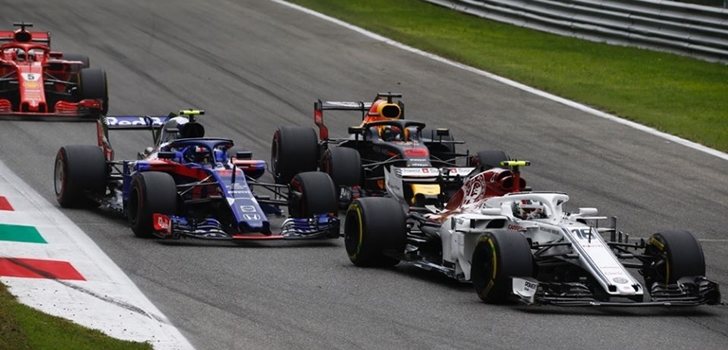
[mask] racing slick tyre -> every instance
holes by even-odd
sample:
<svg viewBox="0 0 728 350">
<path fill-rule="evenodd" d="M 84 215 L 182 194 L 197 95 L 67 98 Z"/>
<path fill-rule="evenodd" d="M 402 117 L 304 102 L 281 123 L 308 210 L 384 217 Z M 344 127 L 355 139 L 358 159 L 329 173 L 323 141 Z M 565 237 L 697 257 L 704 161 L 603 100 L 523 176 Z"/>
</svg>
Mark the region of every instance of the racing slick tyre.
<svg viewBox="0 0 728 350">
<path fill-rule="evenodd" d="M 529 244 L 526 238 L 518 233 L 499 231 L 487 233 L 480 237 L 473 253 L 471 272 L 471 278 L 477 294 L 485 303 L 499 304 L 507 302 L 512 292 L 512 277 L 533 277 L 533 259 Z"/>
<path fill-rule="evenodd" d="M 690 232 L 681 230 L 673 230 L 656 233 L 650 236 L 645 249 L 645 255 L 651 258 L 645 264 L 642 271 L 648 290 L 654 283 L 667 284 L 675 284 L 681 277 L 696 276 L 705 276 L 705 264 L 703 251 L 699 243 Z"/>
<path fill-rule="evenodd" d="M 273 138 L 271 150 L 271 165 L 275 182 L 278 184 L 288 184 L 297 173 L 317 170 L 318 158 L 318 143 L 316 135 L 313 129 L 304 127 L 297 127 L 285 126 L 277 129 Z"/>
<path fill-rule="evenodd" d="M 62 208 L 89 206 L 94 203 L 89 197 L 94 195 L 103 196 L 107 181 L 107 172 L 106 161 L 103 152 L 99 147 L 91 145 L 71 145 L 61 147 L 56 156 L 54 170 L 54 188 L 57 201 Z"/>
<path fill-rule="evenodd" d="M 337 193 L 333 182 L 329 175 L 322 172 L 314 171 L 297 174 L 292 180 L 290 184 L 290 190 L 288 198 L 288 205 L 289 215 L 296 218 L 309 218 L 318 214 L 335 213 L 338 211 L 337 198 Z"/>
<path fill-rule="evenodd" d="M 345 221 L 345 245 L 349 258 L 354 265 L 363 267 L 374 266 L 393 266 L 398 263 L 405 250 L 407 236 L 406 221 L 406 216 L 400 204 L 394 199 L 382 197 L 369 197 L 356 199 L 348 208 Z"/>
<path fill-rule="evenodd" d="M 68 53 L 64 53 L 62 57 L 63 60 L 74 61 L 80 61 L 83 63 L 81 67 L 84 68 L 89 68 L 90 66 L 90 60 L 88 56 L 79 54 Z"/>
<path fill-rule="evenodd" d="M 88 99 L 102 99 L 102 114 L 106 115 L 108 111 L 108 91 L 106 74 L 104 70 L 93 68 L 85 68 L 80 71 L 79 94 L 79 100 Z"/>
<path fill-rule="evenodd" d="M 500 164 L 502 161 L 506 161 L 510 160 L 509 156 L 503 151 L 497 150 L 487 150 L 478 152 L 473 162 L 471 162 L 473 166 L 477 166 L 479 171 L 484 171 L 492 168 L 496 168 L 501 167 Z"/>
<path fill-rule="evenodd" d="M 329 174 L 337 187 L 346 186 L 355 186 L 360 185 L 361 179 L 361 159 L 358 151 L 354 149 L 346 147 L 330 147 L 324 154 L 321 170 Z"/>
<path fill-rule="evenodd" d="M 166 173 L 150 171 L 139 173 L 133 176 L 131 184 L 131 189 L 126 207 L 129 223 L 136 237 L 145 238 L 152 237 L 153 229 L 153 214 L 175 215 L 177 208 L 177 191 L 176 184 L 172 176 Z"/>
</svg>

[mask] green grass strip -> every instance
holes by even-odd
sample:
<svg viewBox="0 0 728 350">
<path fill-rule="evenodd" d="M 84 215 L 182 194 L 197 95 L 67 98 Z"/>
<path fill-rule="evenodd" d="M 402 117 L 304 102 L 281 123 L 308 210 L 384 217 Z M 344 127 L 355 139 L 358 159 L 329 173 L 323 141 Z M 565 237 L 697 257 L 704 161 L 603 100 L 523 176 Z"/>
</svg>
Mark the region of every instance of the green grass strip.
<svg viewBox="0 0 728 350">
<path fill-rule="evenodd" d="M 0 241 L 11 241 L 31 243 L 47 243 L 35 227 L 31 226 L 16 225 L 4 224 L 0 224 Z"/>
<path fill-rule="evenodd" d="M 109 337 L 98 331 L 89 329 L 58 317 L 50 316 L 17 302 L 2 283 L 0 283 L 0 350 L 55 350 L 59 349 L 92 350 L 104 349 L 109 350 L 120 350 L 153 349 L 149 343 L 143 343 L 124 341 Z"/>
<path fill-rule="evenodd" d="M 467 15 L 418 0 L 289 0 L 296 3 L 421 49 L 485 70 L 596 108 L 723 151 L 728 151 L 728 66 L 665 53 L 596 43 L 539 32 Z"/>
</svg>

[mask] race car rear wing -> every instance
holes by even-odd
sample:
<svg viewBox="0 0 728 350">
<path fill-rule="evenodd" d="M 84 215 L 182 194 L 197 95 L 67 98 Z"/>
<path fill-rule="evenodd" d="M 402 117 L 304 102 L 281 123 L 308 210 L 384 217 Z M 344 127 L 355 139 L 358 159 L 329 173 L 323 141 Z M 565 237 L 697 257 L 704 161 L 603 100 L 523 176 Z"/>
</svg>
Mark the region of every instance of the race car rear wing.
<svg viewBox="0 0 728 350">
<path fill-rule="evenodd" d="M 323 118 L 323 111 L 327 110 L 350 111 L 357 111 L 361 112 L 361 117 L 363 121 L 373 104 L 372 102 L 354 101 L 323 101 L 319 98 L 314 104 L 314 123 L 318 126 L 320 139 L 324 140 L 328 139 L 328 128 L 325 126 Z M 390 103 L 393 98 L 401 98 L 403 94 L 387 92 L 389 93 L 378 93 L 374 99 L 375 102 L 383 97 L 386 97 Z M 404 103 L 401 101 L 397 101 L 401 111 L 401 118 L 404 118 Z"/>
<path fill-rule="evenodd" d="M 25 32 L 31 35 L 29 41 L 33 42 L 44 43 L 50 45 L 50 32 L 37 32 Z M 16 41 L 16 32 L 12 31 L 0 31 L 0 41 Z"/>
<path fill-rule="evenodd" d="M 114 116 L 107 116 L 103 118 L 103 122 L 109 130 L 153 130 L 161 128 L 168 116 L 150 116 L 146 115 L 142 116 L 138 115 L 118 115 Z"/>
<path fill-rule="evenodd" d="M 97 145 L 102 148 L 104 154 L 107 161 L 112 161 L 114 156 L 113 148 L 111 146 L 109 136 L 109 130 L 151 130 L 154 141 L 159 137 L 160 131 L 168 117 L 168 116 L 129 115 L 128 115 L 114 115 L 102 117 L 97 119 Z"/>
<path fill-rule="evenodd" d="M 23 22 L 17 23 L 13 23 L 14 26 L 20 28 L 15 31 L 0 31 L 0 41 L 34 42 L 44 43 L 50 46 L 50 32 L 32 32 L 25 29 L 27 28 L 33 27 L 33 24 L 22 21 Z"/>
</svg>

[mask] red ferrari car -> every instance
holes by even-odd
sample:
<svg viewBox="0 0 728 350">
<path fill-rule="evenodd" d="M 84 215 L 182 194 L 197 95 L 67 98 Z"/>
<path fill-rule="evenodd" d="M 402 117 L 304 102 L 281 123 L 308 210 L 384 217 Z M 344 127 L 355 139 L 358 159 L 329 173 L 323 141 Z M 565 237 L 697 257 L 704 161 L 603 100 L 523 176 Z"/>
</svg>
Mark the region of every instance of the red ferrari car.
<svg viewBox="0 0 728 350">
<path fill-rule="evenodd" d="M 95 117 L 108 111 L 108 99 L 106 75 L 102 69 L 89 68 L 89 60 L 86 56 L 62 53 L 50 50 L 50 32 L 27 31 L 33 25 L 29 23 L 16 23 L 16 31 L 0 31 L 0 116 L 20 119 L 49 118 Z"/>
</svg>

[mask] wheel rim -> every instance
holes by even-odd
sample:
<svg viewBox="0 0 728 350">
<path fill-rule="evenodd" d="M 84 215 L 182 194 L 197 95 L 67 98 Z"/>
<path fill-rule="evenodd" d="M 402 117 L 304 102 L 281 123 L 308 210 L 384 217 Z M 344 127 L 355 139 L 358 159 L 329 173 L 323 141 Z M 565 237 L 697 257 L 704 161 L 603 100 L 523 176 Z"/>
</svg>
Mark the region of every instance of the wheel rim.
<svg viewBox="0 0 728 350">
<path fill-rule="evenodd" d="M 363 225 L 361 211 L 360 207 L 356 205 L 352 205 L 347 214 L 345 226 L 345 246 L 348 254 L 351 259 L 356 259 L 360 253 L 363 235 Z"/>
<path fill-rule="evenodd" d="M 54 189 L 56 196 L 60 196 L 63 192 L 64 183 L 65 177 L 65 172 L 64 172 L 62 159 L 60 157 L 55 161 L 54 178 Z"/>
</svg>

